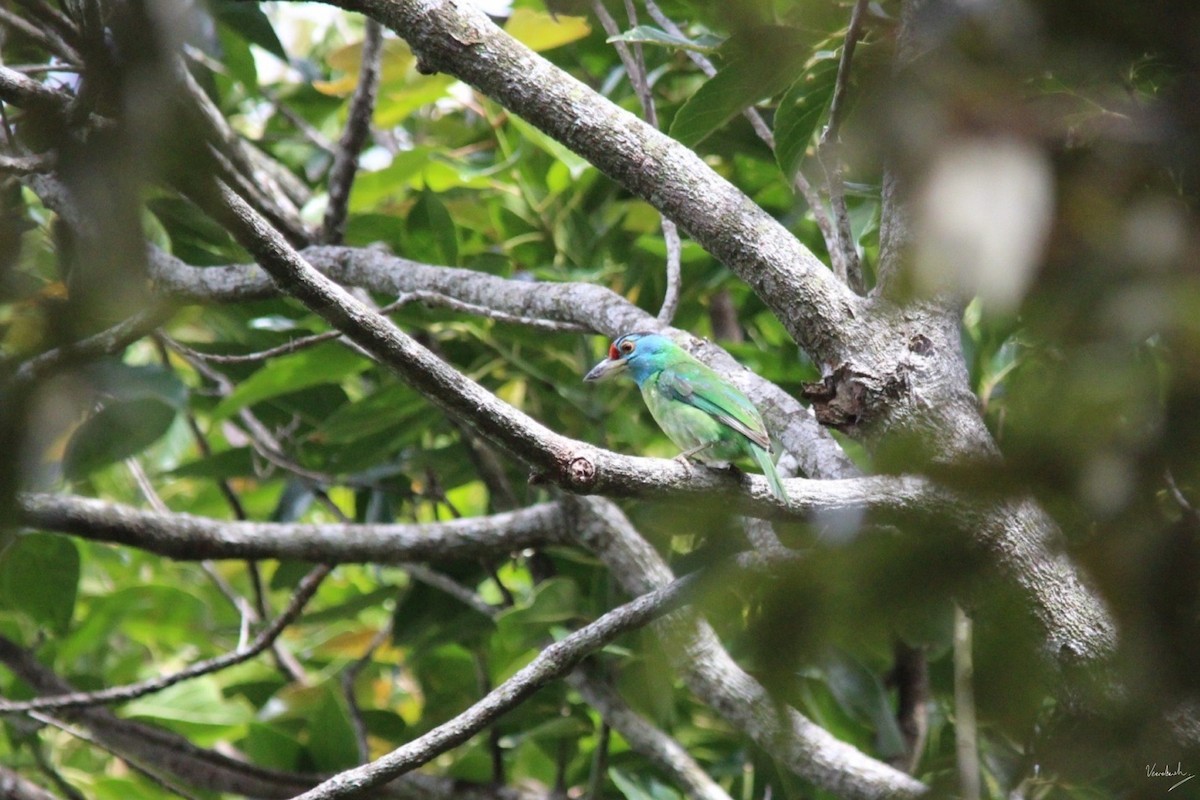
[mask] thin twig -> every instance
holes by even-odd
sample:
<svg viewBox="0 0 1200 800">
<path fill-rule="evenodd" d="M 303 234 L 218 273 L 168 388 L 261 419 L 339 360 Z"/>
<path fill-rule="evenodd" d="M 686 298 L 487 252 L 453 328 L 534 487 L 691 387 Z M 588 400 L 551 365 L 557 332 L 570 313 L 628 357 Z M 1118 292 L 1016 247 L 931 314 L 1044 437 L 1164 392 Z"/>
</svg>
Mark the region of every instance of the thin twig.
<svg viewBox="0 0 1200 800">
<path fill-rule="evenodd" d="M 421 290 L 405 293 L 399 297 L 396 303 L 418 301 L 431 306 L 438 306 L 461 312 L 485 317 L 500 322 L 522 325 L 552 332 L 592 332 L 592 328 L 586 325 L 512 314 L 483 306 L 459 300 L 434 291 Z"/>
<path fill-rule="evenodd" d="M 43 0 L 17 0 L 18 4 L 24 6 L 35 17 L 39 18 L 49 29 L 53 29 L 55 35 L 64 40 L 79 40 L 79 32 L 69 17 Z"/>
<path fill-rule="evenodd" d="M 358 164 L 358 157 L 369 135 L 379 82 L 383 34 L 382 24 L 369 17 L 366 22 L 359 79 L 351 100 L 347 124 L 338 145 L 328 179 L 329 199 L 322 230 L 322 241 L 331 244 L 340 244 L 344 236 L 350 194 Z"/>
<path fill-rule="evenodd" d="M 588 781 L 587 796 L 588 800 L 601 800 L 604 781 L 607 774 L 611 727 L 606 720 L 602 720 L 599 729 Z"/>
<path fill-rule="evenodd" d="M 338 144 L 330 139 L 301 115 L 284 102 L 277 93 L 267 87 L 259 87 L 259 91 L 275 108 L 277 112 L 291 123 L 293 127 L 313 145 L 324 152 L 333 155 L 337 152 Z"/>
<path fill-rule="evenodd" d="M 664 216 L 660 220 L 667 253 L 666 272 L 666 284 L 663 303 L 657 316 L 658 321 L 664 325 L 669 325 L 677 311 L 681 290 L 681 242 L 677 226 L 673 221 Z M 623 64 L 643 110 L 643 116 L 650 125 L 658 128 L 658 118 L 646 69 L 643 50 L 640 44 L 635 44 L 631 47 L 618 39 L 613 44 Z M 593 9 L 609 37 L 616 37 L 620 32 L 618 25 L 600 0 L 593 0 Z M 630 27 L 637 27 L 636 11 L 631 0 L 624 0 Z"/>
<path fill-rule="evenodd" d="M 224 597 L 238 612 L 241 618 L 238 644 L 236 649 L 240 650 L 245 647 L 249 636 L 250 623 L 259 621 L 257 615 L 246 600 L 240 596 L 216 569 L 211 561 L 206 560 L 201 562 L 201 568 Z M 170 514 L 171 510 L 157 492 L 143 468 L 136 458 L 125 458 L 125 464 L 138 486 L 141 493 L 154 511 L 160 514 Z"/>
<path fill-rule="evenodd" d="M 27 360 L 18 367 L 13 377 L 13 384 L 29 384 L 65 366 L 122 350 L 130 344 L 147 335 L 166 321 L 174 311 L 173 305 L 160 304 L 139 312 L 106 330 L 75 342 L 45 352 Z"/>
<path fill-rule="evenodd" d="M 346 700 L 354 730 L 359 757 L 359 763 L 366 763 L 369 759 L 368 730 L 354 692 L 354 684 L 364 668 L 369 664 L 375 653 L 393 633 L 394 617 L 389 617 L 389 623 L 379 629 L 368 644 L 363 654 L 345 668 L 340 677 L 341 687 Z"/>
<path fill-rule="evenodd" d="M 190 358 L 216 364 L 235 364 L 254 363 L 289 354 L 342 336 L 341 331 L 331 330 L 317 334 L 295 338 L 275 347 L 244 354 L 225 354 L 207 353 L 193 349 L 177 341 L 172 340 L 171 347 L 181 354 L 184 354 Z"/>
<path fill-rule="evenodd" d="M 972 651 L 972 622 L 960 605 L 955 604 L 953 645 L 955 717 L 954 721 L 955 743 L 961 797 L 965 800 L 979 800 L 981 795 L 980 774 L 973 682 L 974 678 Z"/>
<path fill-rule="evenodd" d="M 837 227 L 837 236 L 841 254 L 841 266 L 844 271 L 838 270 L 839 276 L 858 294 L 865 292 L 865 281 L 860 260 L 853 238 L 848 209 L 845 199 L 845 188 L 840 151 L 840 126 L 845 113 L 845 100 L 854 50 L 862 34 L 862 24 L 868 0 L 856 0 L 842 50 L 827 124 L 822 132 L 818 146 L 818 157 L 826 176 L 826 184 Z"/>
<path fill-rule="evenodd" d="M 40 771 L 70 800 L 88 800 L 85 796 L 68 781 L 50 761 L 39 741 L 30 748 Z M 18 793 L 17 797 L 23 796 Z"/>
<path fill-rule="evenodd" d="M 49 52 L 73 64 L 80 62 L 79 54 L 54 31 L 34 25 L 24 18 L 10 11 L 5 6 L 0 6 L 0 23 L 23 34 L 36 42 Z"/>
<path fill-rule="evenodd" d="M 62 731 L 69 735 L 119 759 L 135 771 L 166 791 L 188 800 L 201 800 L 198 796 L 126 755 L 103 743 L 87 731 L 68 724 L 52 716 L 35 711 L 30 711 L 28 716 L 38 721 Z"/>
<path fill-rule="evenodd" d="M 216 672 L 246 661 L 266 650 L 285 628 L 297 619 L 324 579 L 332 570 L 332 565 L 318 565 L 301 579 L 288 605 L 281 614 L 259 633 L 248 647 L 198 662 L 174 673 L 135 683 L 91 692 L 74 692 L 22 701 L 0 700 L 0 713 L 24 713 L 41 709 L 62 709 L 129 701 L 162 690 L 186 680 Z"/>
</svg>

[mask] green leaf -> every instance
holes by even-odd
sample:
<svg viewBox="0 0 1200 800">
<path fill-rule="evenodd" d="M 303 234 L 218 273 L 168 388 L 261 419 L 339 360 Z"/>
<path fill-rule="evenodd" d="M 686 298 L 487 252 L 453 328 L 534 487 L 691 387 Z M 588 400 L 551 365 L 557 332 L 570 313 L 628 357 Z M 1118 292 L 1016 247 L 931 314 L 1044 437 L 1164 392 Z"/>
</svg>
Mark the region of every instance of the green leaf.
<svg viewBox="0 0 1200 800">
<path fill-rule="evenodd" d="M 428 164 L 432 156 L 432 151 L 427 148 L 417 147 L 412 150 L 398 153 L 387 167 L 378 171 L 360 173 L 356 178 L 352 188 L 349 205 L 350 211 L 356 213 L 375 211 L 380 204 L 408 193 L 411 188 L 411 181 L 419 176 Z"/>
<path fill-rule="evenodd" d="M 110 359 L 89 365 L 82 372 L 96 393 L 106 398 L 122 400 L 156 399 L 175 408 L 184 408 L 187 398 L 187 388 L 173 371 L 157 365 L 130 365 L 114 359 Z"/>
<path fill-rule="evenodd" d="M 409 212 L 406 221 L 406 254 L 409 258 L 434 264 L 453 266 L 458 264 L 458 246 L 457 233 L 453 219 L 437 195 L 429 191 L 423 191 Z"/>
<path fill-rule="evenodd" d="M 573 179 L 578 180 L 591 165 L 588 161 L 522 119 L 514 115 L 508 118 L 508 124 L 515 128 L 525 139 L 563 163 L 568 169 Z"/>
<path fill-rule="evenodd" d="M 76 546 L 68 537 L 43 533 L 33 533 L 18 537 L 14 543 L 0 554 L 0 606 L 20 612 L 60 634 L 67 630 L 74 610 L 80 573 L 80 559 Z"/>
<path fill-rule="evenodd" d="M 250 759 L 253 763 L 262 767 L 299 772 L 301 768 L 300 758 L 304 748 L 295 738 L 280 730 L 276 726 L 259 722 L 250 722 L 248 729 L 248 734 L 239 747 Z"/>
<path fill-rule="evenodd" d="M 234 391 L 217 405 L 212 415 L 216 419 L 227 417 L 238 410 L 264 400 L 322 384 L 334 384 L 369 367 L 371 362 L 349 349 L 337 343 L 325 343 L 300 352 L 274 359 L 237 386 Z"/>
<path fill-rule="evenodd" d="M 176 408 L 156 398 L 147 397 L 123 402 L 119 401 L 107 404 L 82 424 L 72 436 L 67 445 L 63 460 L 64 475 L 71 480 L 78 480 L 98 469 L 139 453 L 163 436 L 171 426 L 176 416 Z"/>
<path fill-rule="evenodd" d="M 689 147 L 695 146 L 746 108 L 763 99 L 772 97 L 792 84 L 805 61 L 805 33 L 795 28 L 777 26 L 763 26 L 733 35 L 720 50 L 726 61 L 714 76 L 699 88 L 678 111 L 670 127 L 670 135 Z"/>
<path fill-rule="evenodd" d="M 252 447 L 243 447 L 222 451 L 184 464 L 166 473 L 172 478 L 209 478 L 224 479 L 236 477 L 251 476 L 256 474 Z"/>
<path fill-rule="evenodd" d="M 286 62 L 290 60 L 270 21 L 260 6 L 231 0 L 213 0 L 209 7 L 220 22 L 224 23 L 248 42 L 255 44 Z"/>
<path fill-rule="evenodd" d="M 317 769 L 323 772 L 335 772 L 355 766 L 359 763 L 359 755 L 354 728 L 344 701 L 333 689 L 337 682 L 329 682 L 323 700 L 309 719 L 309 731 L 308 748 Z"/>
<path fill-rule="evenodd" d="M 225 698 L 215 676 L 204 676 L 171 686 L 159 692 L 134 700 L 124 707 L 125 715 L 131 718 L 147 719 L 184 734 L 203 746 L 224 739 L 242 734 L 246 725 L 254 720 L 254 711 L 244 697 Z"/>
<path fill-rule="evenodd" d="M 427 402 L 411 388 L 400 383 L 382 388 L 362 399 L 346 405 L 331 414 L 310 438 L 328 444 L 346 444 L 387 431 L 399 424 L 410 420 L 416 414 L 427 408 Z"/>
<path fill-rule="evenodd" d="M 826 117 L 836 81 L 838 62 L 836 54 L 823 50 L 807 66 L 803 73 L 792 85 L 781 100 L 775 117 L 774 132 L 776 143 L 776 160 L 784 175 L 790 178 L 799 167 L 807 149 Z"/>
<path fill-rule="evenodd" d="M 645 25 L 639 25 L 632 29 L 617 35 L 609 37 L 606 41 L 610 43 L 619 42 L 659 45 L 706 54 L 715 54 L 724 40 L 709 36 L 694 40 L 671 34 L 653 26 Z"/>
<path fill-rule="evenodd" d="M 224 55 L 224 65 L 230 77 L 241 83 L 245 87 L 253 88 L 258 86 L 257 68 L 249 42 L 237 31 L 224 24 L 218 24 L 217 29 L 218 40 Z"/>
<path fill-rule="evenodd" d="M 451 75 L 434 75 L 430 76 L 420 76 L 407 80 L 401 85 L 395 88 L 382 87 L 374 116 L 374 123 L 381 128 L 392 127 L 401 123 L 415 112 L 441 99 L 456 81 Z"/>
<path fill-rule="evenodd" d="M 674 790 L 651 777 L 613 767 L 609 771 L 609 777 L 620 792 L 627 800 L 682 800 L 682 796 Z"/>
</svg>

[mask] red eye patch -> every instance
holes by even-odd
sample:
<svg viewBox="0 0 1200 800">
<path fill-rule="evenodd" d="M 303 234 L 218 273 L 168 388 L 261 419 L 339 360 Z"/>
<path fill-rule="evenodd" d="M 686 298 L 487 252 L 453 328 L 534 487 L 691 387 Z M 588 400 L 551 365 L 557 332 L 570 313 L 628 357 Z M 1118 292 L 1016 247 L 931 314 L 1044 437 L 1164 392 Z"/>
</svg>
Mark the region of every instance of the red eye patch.
<svg viewBox="0 0 1200 800">
<path fill-rule="evenodd" d="M 608 356 L 609 360 L 619 360 L 620 358 L 617 348 L 615 344 L 611 344 L 609 350 Z"/>
</svg>

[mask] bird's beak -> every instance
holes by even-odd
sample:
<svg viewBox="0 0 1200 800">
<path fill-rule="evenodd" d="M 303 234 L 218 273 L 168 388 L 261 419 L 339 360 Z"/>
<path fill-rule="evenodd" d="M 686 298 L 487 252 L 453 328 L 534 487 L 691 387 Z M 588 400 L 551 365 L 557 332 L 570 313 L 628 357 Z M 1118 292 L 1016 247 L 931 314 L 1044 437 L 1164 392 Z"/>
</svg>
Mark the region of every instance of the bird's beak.
<svg viewBox="0 0 1200 800">
<path fill-rule="evenodd" d="M 585 375 L 584 380 L 588 382 L 600 381 L 627 369 L 629 363 L 624 359 L 610 359 L 606 358 L 597 364 Z"/>
</svg>

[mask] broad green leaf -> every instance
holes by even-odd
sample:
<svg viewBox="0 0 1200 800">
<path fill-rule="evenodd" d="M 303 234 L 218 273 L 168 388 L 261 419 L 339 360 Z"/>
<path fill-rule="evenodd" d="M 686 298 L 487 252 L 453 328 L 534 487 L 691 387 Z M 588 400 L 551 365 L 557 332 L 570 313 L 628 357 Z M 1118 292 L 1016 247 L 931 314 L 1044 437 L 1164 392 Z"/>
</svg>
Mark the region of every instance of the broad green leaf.
<svg viewBox="0 0 1200 800">
<path fill-rule="evenodd" d="M 670 135 L 692 148 L 752 104 L 777 94 L 793 83 L 806 60 L 805 35 L 800 29 L 778 26 L 763 26 L 733 35 L 720 50 L 726 61 L 716 74 L 698 89 L 678 111 L 670 127 Z"/>
<path fill-rule="evenodd" d="M 98 469 L 140 453 L 164 435 L 174 422 L 177 412 L 176 408 L 156 398 L 147 397 L 133 400 L 110 402 L 84 422 L 74 433 L 68 443 L 63 458 L 63 473 L 69 480 L 78 480 Z"/>
<path fill-rule="evenodd" d="M 239 32 L 224 24 L 218 24 L 217 29 L 218 40 L 225 57 L 224 65 L 230 77 L 247 87 L 254 87 L 258 85 L 258 77 L 257 70 L 250 44 Z"/>
<path fill-rule="evenodd" d="M 247 41 L 260 47 L 284 61 L 288 61 L 288 55 L 281 43 L 269 19 L 259 5 L 239 2 L 235 0 L 214 0 L 208 6 L 217 18 Z"/>
<path fill-rule="evenodd" d="M 716 53 L 723 40 L 712 37 L 704 37 L 694 40 L 672 34 L 655 27 L 647 25 L 640 25 L 617 35 L 609 37 L 606 41 L 610 43 L 619 42 L 659 45 L 707 54 Z"/>
<path fill-rule="evenodd" d="M 608 774 L 613 783 L 627 800 L 682 800 L 682 796 L 673 789 L 661 783 L 655 778 L 628 770 L 612 767 Z"/>
<path fill-rule="evenodd" d="M 835 86 L 838 63 L 836 54 L 824 51 L 807 65 L 802 75 L 795 81 L 782 98 L 775 116 L 774 131 L 776 142 L 776 160 L 784 175 L 790 178 L 799 167 L 810 144 L 827 117 L 827 112 Z"/>
<path fill-rule="evenodd" d="M 184 464 L 165 474 L 175 478 L 212 478 L 223 479 L 255 475 L 255 467 L 252 447 L 243 447 L 222 451 Z"/>
<path fill-rule="evenodd" d="M 888 692 L 883 686 L 877 674 L 849 655 L 841 654 L 836 658 L 831 658 L 826 662 L 824 670 L 827 683 L 832 694 L 847 713 L 874 729 L 879 740 L 878 745 L 881 755 L 889 757 L 904 754 L 905 745 L 892 708 Z"/>
<path fill-rule="evenodd" d="M 202 746 L 242 734 L 245 726 L 254 720 L 255 711 L 243 697 L 225 698 L 216 676 L 204 676 L 176 684 L 162 691 L 135 700 L 123 707 L 124 715 L 131 718 L 149 720 L 186 735 Z"/>
<path fill-rule="evenodd" d="M 588 161 L 528 123 L 515 115 L 508 118 L 508 123 L 519 131 L 524 138 L 549 154 L 567 166 L 573 179 L 578 180 L 591 165 Z"/>
<path fill-rule="evenodd" d="M 590 27 L 585 17 L 559 16 L 555 17 L 545 12 L 526 8 L 517 8 L 512 14 L 504 26 L 505 31 L 534 51 L 539 52 L 555 48 L 582 39 L 590 33 Z"/>
<path fill-rule="evenodd" d="M 409 419 L 427 405 L 424 399 L 408 386 L 396 384 L 380 389 L 362 399 L 344 406 L 329 417 L 312 435 L 312 439 L 330 444 L 344 444 L 375 435 Z"/>
<path fill-rule="evenodd" d="M 350 198 L 350 212 L 357 213 L 376 211 L 382 202 L 409 194 L 412 180 L 420 175 L 432 157 L 432 152 L 425 148 L 417 148 L 396 154 L 390 165 L 381 170 L 359 174 L 354 183 Z"/>
<path fill-rule="evenodd" d="M 33 533 L 17 537 L 16 541 L 0 554 L 0 607 L 15 610 L 61 634 L 67 630 L 74 610 L 80 573 L 80 557 L 75 545 L 68 537 L 43 533 Z"/>
<path fill-rule="evenodd" d="M 382 128 L 398 125 L 418 110 L 431 104 L 445 96 L 448 90 L 456 81 L 452 76 L 439 74 L 437 75 L 418 75 L 401 84 L 381 87 L 374 115 L 375 124 Z"/>
<path fill-rule="evenodd" d="M 274 359 L 238 385 L 232 393 L 220 402 L 213 412 L 214 419 L 226 417 L 240 409 L 270 398 L 318 385 L 336 383 L 369 367 L 371 362 L 350 349 L 335 343 L 327 343 L 296 353 Z"/>
<path fill-rule="evenodd" d="M 98 597 L 89 598 L 89 610 L 59 644 L 58 656 L 65 664 L 103 647 L 118 631 L 134 641 L 152 641 L 165 648 L 195 645 L 198 631 L 209 624 L 209 610 L 204 601 L 193 593 L 177 587 L 139 582 Z"/>
<path fill-rule="evenodd" d="M 260 722 L 251 722 L 248 727 L 247 737 L 239 744 L 239 749 L 247 755 L 254 764 L 264 767 L 292 771 L 298 771 L 301 767 L 300 759 L 304 748 L 295 738 L 273 725 Z"/>
<path fill-rule="evenodd" d="M 309 734 L 307 748 L 317 769 L 323 772 L 335 772 L 355 766 L 359 763 L 359 756 L 353 724 L 344 701 L 335 689 L 337 682 L 329 681 L 323 699 L 309 719 Z"/>
<path fill-rule="evenodd" d="M 143 780 L 139 781 L 136 773 L 125 777 L 118 777 L 98 776 L 91 782 L 87 796 L 93 800 L 161 800 L 162 793 Z"/>
<path fill-rule="evenodd" d="M 456 266 L 458 262 L 458 240 L 454 221 L 437 195 L 429 191 L 423 191 L 411 209 L 406 219 L 406 255 L 415 260 L 441 265 Z"/>
<path fill-rule="evenodd" d="M 145 399 L 156 399 L 175 408 L 183 408 L 187 399 L 187 388 L 173 371 L 157 365 L 130 365 L 114 359 L 110 359 L 90 364 L 80 372 L 86 378 L 96 393 L 102 397 L 123 401 Z"/>
</svg>

